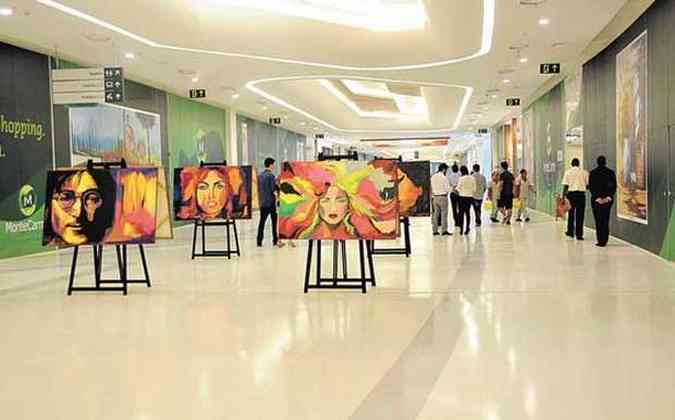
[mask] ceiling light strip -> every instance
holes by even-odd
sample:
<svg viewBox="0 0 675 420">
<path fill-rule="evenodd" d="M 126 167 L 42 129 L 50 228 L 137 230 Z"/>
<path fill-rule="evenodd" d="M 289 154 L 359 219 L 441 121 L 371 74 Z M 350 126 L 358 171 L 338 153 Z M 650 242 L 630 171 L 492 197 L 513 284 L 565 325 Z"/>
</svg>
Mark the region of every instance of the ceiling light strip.
<svg viewBox="0 0 675 420">
<path fill-rule="evenodd" d="M 494 35 L 496 12 L 495 0 L 483 0 L 483 19 L 481 43 L 481 48 L 474 54 L 467 56 L 435 62 L 410 65 L 379 67 L 370 67 L 348 66 L 263 56 L 183 47 L 163 44 L 126 30 L 120 27 L 53 0 L 34 0 L 38 3 L 77 18 L 99 26 L 134 40 L 150 47 L 190 53 L 248 59 L 271 62 L 341 70 L 360 71 L 394 71 L 423 69 L 444 66 L 474 59 L 491 52 Z"/>
<path fill-rule="evenodd" d="M 431 83 L 411 81 L 382 79 L 360 77 L 339 75 L 328 75 L 324 76 L 294 76 L 263 79 L 251 81 L 246 84 L 246 88 L 253 92 L 278 105 L 298 113 L 332 130 L 347 133 L 393 133 L 404 134 L 441 133 L 454 130 L 458 128 L 463 118 L 474 91 L 472 87 L 468 86 L 439 83 Z M 359 80 L 365 80 L 395 83 L 414 84 L 434 87 L 461 88 L 465 90 L 465 94 L 453 127 L 427 130 L 395 130 L 344 129 L 335 126 L 326 121 L 271 94 L 256 85 L 260 84 L 274 82 L 300 80 L 308 80 L 317 79 L 321 80 L 330 79 L 343 79 L 348 77 Z"/>
</svg>

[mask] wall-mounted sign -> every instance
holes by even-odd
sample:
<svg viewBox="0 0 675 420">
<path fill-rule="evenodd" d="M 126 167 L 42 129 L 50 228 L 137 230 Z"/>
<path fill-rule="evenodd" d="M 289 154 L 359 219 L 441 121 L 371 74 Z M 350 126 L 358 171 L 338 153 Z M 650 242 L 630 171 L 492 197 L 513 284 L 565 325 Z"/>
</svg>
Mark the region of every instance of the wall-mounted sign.
<svg viewBox="0 0 675 420">
<path fill-rule="evenodd" d="M 561 67 L 560 63 L 542 63 L 544 64 L 540 64 L 540 74 L 559 74 L 560 72 Z"/>
<path fill-rule="evenodd" d="M 315 138 L 318 139 L 325 139 L 325 134 L 315 134 Z"/>
<path fill-rule="evenodd" d="M 189 93 L 189 97 L 192 99 L 201 99 L 206 98 L 206 89 L 190 89 Z"/>
<path fill-rule="evenodd" d="M 517 107 L 521 105 L 521 102 L 520 98 L 507 98 L 506 101 L 506 105 L 510 107 Z"/>
<path fill-rule="evenodd" d="M 61 69 L 52 71 L 52 83 L 53 103 L 58 105 L 77 104 L 114 103 L 124 102 L 124 76 L 122 67 L 107 67 L 105 68 Z"/>
<path fill-rule="evenodd" d="M 269 119 L 269 124 L 272 125 L 280 125 L 282 120 L 282 118 L 278 117 L 274 117 Z"/>
<path fill-rule="evenodd" d="M 481 135 L 485 135 L 489 134 L 489 129 L 485 128 L 482 128 L 478 129 L 478 134 Z"/>
</svg>

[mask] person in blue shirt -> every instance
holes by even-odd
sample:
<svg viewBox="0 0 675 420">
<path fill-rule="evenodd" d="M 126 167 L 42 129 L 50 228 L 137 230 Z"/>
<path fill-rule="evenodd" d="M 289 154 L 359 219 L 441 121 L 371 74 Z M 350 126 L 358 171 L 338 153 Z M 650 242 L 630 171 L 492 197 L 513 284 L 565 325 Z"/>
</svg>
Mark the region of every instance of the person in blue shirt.
<svg viewBox="0 0 675 420">
<path fill-rule="evenodd" d="M 273 245 L 278 246 L 277 219 L 276 201 L 277 203 L 276 193 L 277 189 L 276 178 L 273 172 L 275 161 L 272 157 L 267 157 L 264 162 L 265 170 L 258 177 L 258 187 L 259 197 L 260 217 L 257 236 L 257 246 L 262 247 L 264 235 L 264 228 L 268 217 L 271 217 L 272 227 Z"/>
</svg>

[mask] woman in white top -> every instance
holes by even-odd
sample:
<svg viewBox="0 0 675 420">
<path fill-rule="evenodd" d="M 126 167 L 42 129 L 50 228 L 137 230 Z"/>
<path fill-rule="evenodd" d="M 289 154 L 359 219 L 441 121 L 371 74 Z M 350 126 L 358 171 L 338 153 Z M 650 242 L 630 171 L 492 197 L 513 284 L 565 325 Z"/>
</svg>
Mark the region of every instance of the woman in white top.
<svg viewBox="0 0 675 420">
<path fill-rule="evenodd" d="M 460 169 L 461 176 L 459 180 L 457 188 L 460 198 L 459 224 L 460 230 L 460 235 L 468 235 L 470 231 L 470 212 L 473 201 L 473 197 L 476 189 L 476 185 L 475 178 L 469 174 L 468 168 L 463 165 Z"/>
</svg>

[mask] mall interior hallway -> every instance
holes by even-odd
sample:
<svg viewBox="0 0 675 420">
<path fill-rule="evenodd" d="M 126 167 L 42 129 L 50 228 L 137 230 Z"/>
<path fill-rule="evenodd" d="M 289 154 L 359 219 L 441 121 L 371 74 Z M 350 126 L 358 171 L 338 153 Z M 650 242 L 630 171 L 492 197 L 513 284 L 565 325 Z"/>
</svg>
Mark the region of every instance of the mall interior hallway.
<svg viewBox="0 0 675 420">
<path fill-rule="evenodd" d="M 432 237 L 427 218 L 413 223 L 413 258 L 376 256 L 377 286 L 367 293 L 325 291 L 302 294 L 306 247 L 303 242 L 295 249 L 255 248 L 254 222 L 240 223 L 243 257 L 229 261 L 218 258 L 190 261 L 191 228 L 176 229 L 177 239 L 146 248 L 154 287 L 133 286 L 127 298 L 117 294 L 65 294 L 71 251 L 0 261 L 0 327 L 2 342 L 0 405 L 3 418 L 65 420 L 306 419 L 411 420 L 415 419 L 564 420 L 672 420 L 675 416 L 675 266 L 625 243 L 612 241 L 607 249 L 595 248 L 591 230 L 583 243 L 564 238 L 562 226 L 539 214 L 529 226 L 484 226 L 466 237 Z M 81 255 L 80 282 L 91 280 L 90 250 Z M 113 275 L 113 257 L 109 249 L 105 270 Z"/>
</svg>

